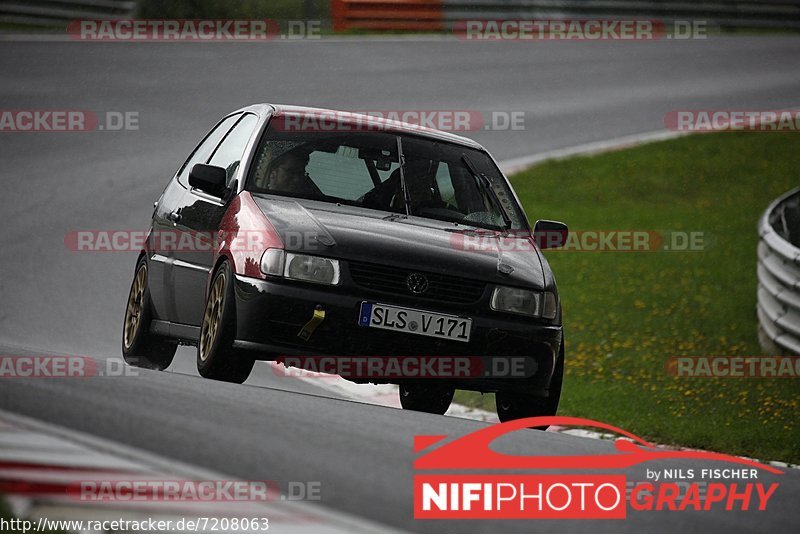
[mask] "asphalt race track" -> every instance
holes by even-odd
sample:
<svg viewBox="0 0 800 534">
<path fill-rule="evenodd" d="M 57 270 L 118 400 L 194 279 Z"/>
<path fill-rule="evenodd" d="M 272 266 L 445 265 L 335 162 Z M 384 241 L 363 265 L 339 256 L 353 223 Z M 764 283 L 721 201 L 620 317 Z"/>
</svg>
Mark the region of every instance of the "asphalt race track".
<svg viewBox="0 0 800 534">
<path fill-rule="evenodd" d="M 676 109 L 776 109 L 797 107 L 800 102 L 800 37 L 726 37 L 692 41 L 483 43 L 430 39 L 277 42 L 253 44 L 22 42 L 0 42 L 0 107 L 7 109 L 79 109 L 138 113 L 138 130 L 64 133 L 0 133 L 3 190 L 0 199 L 3 227 L 0 242 L 0 354 L 59 353 L 119 358 L 123 310 L 137 254 L 116 252 L 78 253 L 65 248 L 64 235 L 73 230 L 146 230 L 154 199 L 196 143 L 225 112 L 256 102 L 294 103 L 344 109 L 444 109 L 525 112 L 525 130 L 468 132 L 501 160 L 663 128 L 663 114 Z M 321 482 L 324 505 L 404 529 L 429 532 L 531 531 L 531 522 L 415 522 L 412 518 L 413 435 L 427 434 L 463 435 L 486 424 L 474 421 L 407 412 L 334 398 L 327 391 L 301 381 L 277 377 L 262 369 L 245 387 L 218 383 L 187 374 L 139 371 L 137 376 L 75 380 L 5 380 L 0 387 L 0 407 L 238 477 Z M 606 531 L 630 530 L 699 531 L 797 531 L 800 527 L 800 470 L 788 470 L 766 513 L 678 512 L 635 512 L 624 522 L 536 522 L 543 530 Z M 502 440 L 503 452 L 544 455 L 612 452 L 612 443 L 524 430 Z M 191 370 L 195 351 L 181 348 L 174 367 Z M 643 468 L 628 471 L 628 480 L 643 480 Z M 529 205 L 536 218 L 558 219 L 558 213 L 538 213 Z"/>
</svg>

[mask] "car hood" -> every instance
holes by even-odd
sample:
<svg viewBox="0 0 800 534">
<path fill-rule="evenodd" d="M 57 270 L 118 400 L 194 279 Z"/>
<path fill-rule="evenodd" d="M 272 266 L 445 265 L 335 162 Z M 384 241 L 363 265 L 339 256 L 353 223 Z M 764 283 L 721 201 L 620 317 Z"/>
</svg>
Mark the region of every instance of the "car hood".
<svg viewBox="0 0 800 534">
<path fill-rule="evenodd" d="M 291 199 L 272 196 L 252 195 L 259 207 L 281 237 L 287 251 L 301 252 L 346 260 L 405 267 L 411 269 L 503 284 L 543 289 L 552 286 L 552 276 L 538 249 L 532 246 L 527 239 L 500 237 L 495 232 L 470 230 L 450 223 L 417 217 L 407 217 L 387 212 L 302 199 Z"/>
</svg>

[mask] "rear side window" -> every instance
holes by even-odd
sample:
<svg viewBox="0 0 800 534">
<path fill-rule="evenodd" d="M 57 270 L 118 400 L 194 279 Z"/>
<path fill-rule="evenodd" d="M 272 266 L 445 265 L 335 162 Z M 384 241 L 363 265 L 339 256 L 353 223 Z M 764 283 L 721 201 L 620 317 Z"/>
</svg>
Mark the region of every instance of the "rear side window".
<svg viewBox="0 0 800 534">
<path fill-rule="evenodd" d="M 227 185 L 230 185 L 240 164 L 241 159 L 248 142 L 257 123 L 257 117 L 252 114 L 246 114 L 241 119 L 225 137 L 210 159 L 209 164 L 225 168 L 227 173 Z"/>
<path fill-rule="evenodd" d="M 241 114 L 236 114 L 226 118 L 217 125 L 206 137 L 194 151 L 181 168 L 178 175 L 178 181 L 188 188 L 188 176 L 193 166 L 198 163 L 206 163 L 213 153 L 220 141 L 228 132 L 232 126 L 241 116 Z"/>
</svg>

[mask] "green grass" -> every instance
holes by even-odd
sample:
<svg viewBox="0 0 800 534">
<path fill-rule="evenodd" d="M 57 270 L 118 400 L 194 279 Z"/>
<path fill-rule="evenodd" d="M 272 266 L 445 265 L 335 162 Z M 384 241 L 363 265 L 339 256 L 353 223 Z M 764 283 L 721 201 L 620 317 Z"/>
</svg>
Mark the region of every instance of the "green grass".
<svg viewBox="0 0 800 534">
<path fill-rule="evenodd" d="M 66 22 L 60 25 L 59 24 L 39 25 L 4 22 L 0 22 L 0 34 L 23 33 L 49 33 L 64 32 L 67 26 Z"/>
<path fill-rule="evenodd" d="M 756 298 L 756 223 L 771 200 L 798 184 L 800 173 L 800 136 L 789 133 L 718 133 L 692 136 L 595 156 L 547 162 L 511 178 L 530 219 L 560 219 L 576 230 L 624 229 L 701 231 L 712 237 L 704 251 L 608 252 L 552 251 L 545 253 L 555 273 L 563 305 L 566 342 L 566 375 L 559 414 L 586 417 L 610 423 L 655 441 L 751 456 L 762 459 L 800 462 L 800 428 L 797 415 L 800 379 L 677 378 L 666 373 L 665 364 L 669 356 L 762 355 L 757 337 Z M 458 391 L 455 401 L 494 410 L 494 396 Z"/>
</svg>

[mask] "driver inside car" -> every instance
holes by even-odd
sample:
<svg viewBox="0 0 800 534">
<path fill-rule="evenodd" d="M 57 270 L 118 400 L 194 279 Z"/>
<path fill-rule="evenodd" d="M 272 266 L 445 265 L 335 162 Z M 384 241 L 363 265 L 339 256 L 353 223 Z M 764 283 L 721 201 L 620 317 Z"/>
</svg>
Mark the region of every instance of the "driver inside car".
<svg viewBox="0 0 800 534">
<path fill-rule="evenodd" d="M 435 179 L 435 164 L 429 160 L 421 159 L 409 159 L 404 168 L 405 183 L 408 193 L 410 214 L 415 214 L 424 209 L 447 208 L 448 204 L 442 200 Z M 403 208 L 402 190 L 398 175 L 398 189 L 393 201 L 393 207 L 399 210 Z"/>
<path fill-rule="evenodd" d="M 266 189 L 271 192 L 308 198 L 324 196 L 322 192 L 305 171 L 309 161 L 309 153 L 296 149 L 283 154 L 271 162 L 267 175 Z"/>
</svg>

